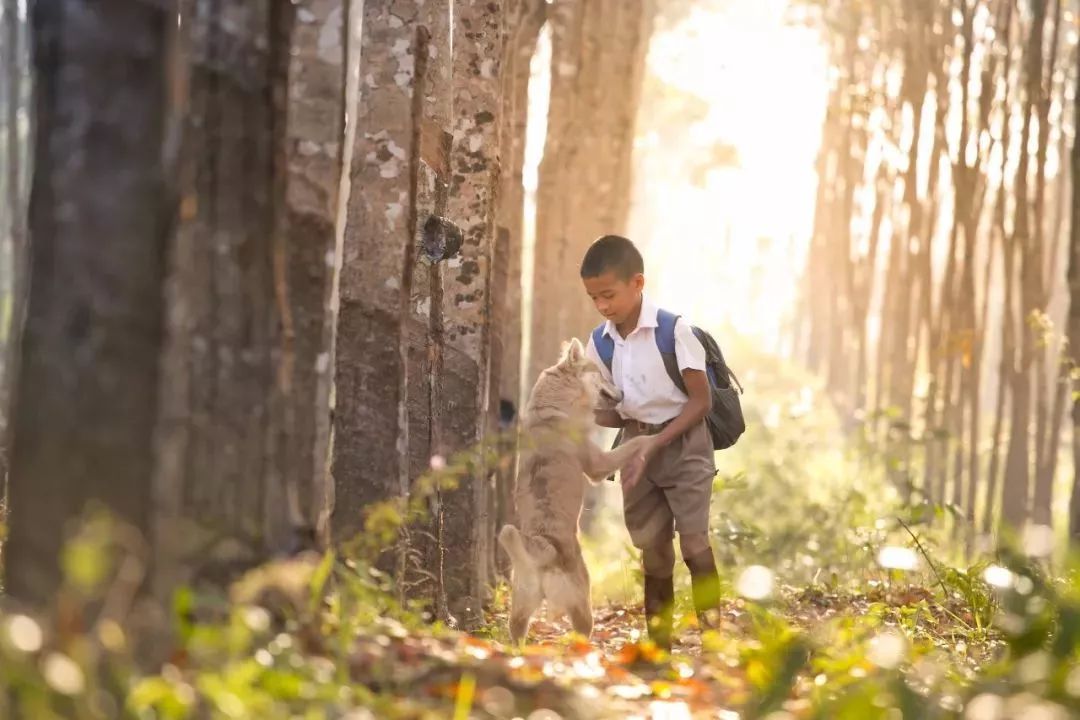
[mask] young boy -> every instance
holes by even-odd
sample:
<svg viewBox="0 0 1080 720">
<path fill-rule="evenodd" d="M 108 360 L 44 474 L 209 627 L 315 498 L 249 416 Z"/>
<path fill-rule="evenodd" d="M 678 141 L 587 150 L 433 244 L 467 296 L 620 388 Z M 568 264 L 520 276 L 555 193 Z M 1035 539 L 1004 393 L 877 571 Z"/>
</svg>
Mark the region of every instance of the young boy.
<svg viewBox="0 0 1080 720">
<path fill-rule="evenodd" d="M 591 337 L 586 353 L 624 396 L 614 410 L 596 411 L 598 424 L 621 429 L 623 440 L 642 434 L 656 435 L 656 441 L 622 470 L 625 522 L 633 543 L 642 553 L 644 576 L 644 606 L 651 640 L 670 651 L 672 630 L 674 533 L 678 532 L 682 555 L 692 577 L 694 608 L 703 627 L 710 625 L 718 602 L 718 576 L 708 533 L 710 498 L 715 470 L 712 440 L 704 420 L 711 407 L 711 393 L 706 371 L 706 352 L 686 321 L 680 319 L 675 326 L 675 353 L 687 392 L 683 393 L 668 375 L 656 341 L 657 308 L 643 291 L 645 284 L 643 258 L 632 242 L 624 237 L 609 235 L 596 240 L 585 253 L 580 272 L 586 290 L 606 322 L 601 331 L 615 342 L 610 371 L 602 360 Z"/>
</svg>

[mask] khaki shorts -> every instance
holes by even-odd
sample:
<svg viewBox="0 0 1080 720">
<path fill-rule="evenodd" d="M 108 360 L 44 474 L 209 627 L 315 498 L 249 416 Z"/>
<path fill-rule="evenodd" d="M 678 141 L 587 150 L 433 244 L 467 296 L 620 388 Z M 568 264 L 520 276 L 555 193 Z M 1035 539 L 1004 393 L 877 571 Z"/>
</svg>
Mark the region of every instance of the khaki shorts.
<svg viewBox="0 0 1080 720">
<path fill-rule="evenodd" d="M 690 430 L 664 448 L 653 458 L 640 481 L 623 495 L 625 523 L 635 547 L 644 548 L 665 540 L 671 540 L 676 531 L 682 534 L 708 533 L 710 502 L 714 477 L 716 472 L 713 445 L 706 425 L 703 420 L 697 427 Z M 636 434 L 631 423 L 624 431 L 624 438 L 628 439 Z"/>
</svg>

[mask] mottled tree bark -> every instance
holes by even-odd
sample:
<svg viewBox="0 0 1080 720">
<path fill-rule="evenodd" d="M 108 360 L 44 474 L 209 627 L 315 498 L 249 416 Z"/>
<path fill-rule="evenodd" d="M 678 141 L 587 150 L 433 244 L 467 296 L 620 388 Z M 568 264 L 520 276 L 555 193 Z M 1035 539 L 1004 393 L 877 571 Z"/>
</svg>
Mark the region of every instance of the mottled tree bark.
<svg viewBox="0 0 1080 720">
<path fill-rule="evenodd" d="M 414 266 L 409 313 L 409 373 L 413 390 L 409 395 L 409 453 L 410 475 L 414 481 L 430 470 L 432 456 L 444 456 L 449 452 L 442 435 L 443 334 L 442 329 L 442 273 L 444 261 L 422 252 Z M 422 104 L 414 107 L 421 125 L 421 146 L 416 205 L 420 224 L 432 215 L 446 216 L 449 177 L 450 127 L 452 91 L 451 85 L 450 30 L 451 5 L 448 0 L 425 3 L 421 20 L 429 35 L 427 55 L 423 62 Z M 440 488 L 427 499 L 428 516 L 409 531 L 410 559 L 404 581 L 410 596 L 427 600 L 440 619 L 447 620 L 442 532 L 445 520 Z"/>
<path fill-rule="evenodd" d="M 493 482 L 480 453 L 485 440 L 491 381 L 491 333 L 492 273 L 495 249 L 494 228 L 500 174 L 499 121 L 501 110 L 502 35 L 503 3 L 486 0 L 455 0 L 453 30 L 453 143 L 448 214 L 461 228 L 464 238 L 461 255 L 446 268 L 444 283 L 446 432 L 448 441 L 456 450 L 475 449 L 478 455 L 472 471 L 444 499 L 445 567 L 454 569 L 444 577 L 451 611 L 466 627 L 482 621 L 481 606 L 487 596 L 494 553 Z"/>
<path fill-rule="evenodd" d="M 408 335 L 409 321 L 400 313 L 409 296 L 415 243 L 410 229 L 411 161 L 418 152 L 412 102 L 417 80 L 415 65 L 417 41 L 428 32 L 419 25 L 423 2 L 395 2 L 393 14 L 384 3 L 364 2 L 360 56 L 360 85 L 350 177 L 351 186 L 343 245 L 335 359 L 335 396 L 332 465 L 335 499 L 332 534 L 339 540 L 349 539 L 362 529 L 364 509 L 368 504 L 408 494 L 408 418 L 401 410 L 408 400 L 400 391 L 408 386 L 408 363 L 402 359 L 402 338 Z"/>
<path fill-rule="evenodd" d="M 426 236 L 421 241 L 425 248 L 415 264 L 411 292 L 409 370 L 413 390 L 409 396 L 409 453 L 410 473 L 414 481 L 430 471 L 432 456 L 445 456 L 453 450 L 446 444 L 442 430 L 445 339 L 443 329 L 443 257 L 431 254 Z M 432 215 L 442 217 L 447 215 L 452 91 L 451 36 L 450 28 L 452 9 L 449 0 L 424 5 L 421 21 L 429 32 L 428 52 L 423 64 L 423 76 L 418 80 L 423 87 L 421 106 L 414 106 L 420 125 L 421 150 L 416 204 L 418 220 L 422 226 Z M 443 490 L 438 487 L 428 498 L 428 516 L 409 532 L 411 562 L 407 568 L 405 582 L 412 597 L 427 599 L 440 619 L 447 620 L 443 534 L 446 518 L 443 509 Z"/>
</svg>

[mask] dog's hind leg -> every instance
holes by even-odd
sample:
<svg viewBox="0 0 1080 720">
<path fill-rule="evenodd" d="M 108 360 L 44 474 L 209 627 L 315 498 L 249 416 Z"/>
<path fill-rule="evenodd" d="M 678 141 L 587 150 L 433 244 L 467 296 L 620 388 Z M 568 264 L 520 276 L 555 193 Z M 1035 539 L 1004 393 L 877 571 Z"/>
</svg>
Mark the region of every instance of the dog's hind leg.
<svg viewBox="0 0 1080 720">
<path fill-rule="evenodd" d="M 582 557 L 576 571 L 572 575 L 574 581 L 573 586 L 574 591 L 568 599 L 567 610 L 574 631 L 587 638 L 591 635 L 593 624 L 593 616 L 591 606 L 591 585 L 588 570 Z"/>
<path fill-rule="evenodd" d="M 590 636 L 593 625 L 593 616 L 588 598 L 583 598 L 576 601 L 569 606 L 568 612 L 572 626 L 575 632 L 587 638 Z"/>
<path fill-rule="evenodd" d="M 534 583 L 515 583 L 512 590 L 510 612 L 510 633 L 512 641 L 516 644 L 522 643 L 526 638 L 533 614 L 537 611 L 543 599 L 543 595 L 538 582 Z"/>
</svg>

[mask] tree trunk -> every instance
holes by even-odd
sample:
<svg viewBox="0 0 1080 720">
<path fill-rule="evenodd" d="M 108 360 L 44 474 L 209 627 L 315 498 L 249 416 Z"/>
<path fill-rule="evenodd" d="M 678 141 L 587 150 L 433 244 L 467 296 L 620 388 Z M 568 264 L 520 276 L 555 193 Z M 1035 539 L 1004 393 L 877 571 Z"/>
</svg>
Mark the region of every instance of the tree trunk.
<svg viewBox="0 0 1080 720">
<path fill-rule="evenodd" d="M 1007 110 L 1001 113 L 1001 128 L 997 136 L 1001 145 L 1000 178 L 993 205 L 989 253 L 993 253 L 995 243 L 1000 247 L 1002 260 L 1000 277 L 1003 294 L 999 367 L 993 426 L 990 442 L 990 456 L 988 465 L 982 527 L 984 533 L 994 532 L 998 517 L 998 502 L 1003 482 L 1001 475 L 1001 449 L 1007 400 L 1010 390 L 1010 371 L 1014 344 L 1012 329 L 1012 257 L 1006 229 L 1006 179 L 1009 160 L 1011 113 Z M 1003 39 L 1004 49 L 1002 64 L 1002 108 L 1009 108 L 1012 95 L 1012 55 L 1011 48 L 1014 24 L 1014 3 L 1007 1 L 1002 4 L 1004 19 L 995 34 Z"/>
<path fill-rule="evenodd" d="M 1026 82 L 1022 107 L 1023 121 L 1019 148 L 1020 156 L 1015 178 L 1016 216 L 1013 241 L 1019 253 L 1020 266 L 1019 287 L 1019 310 L 1020 347 L 1019 362 L 1012 374 L 1013 398 L 1003 502 L 1003 519 L 1014 528 L 1021 528 L 1029 517 L 1031 404 L 1032 398 L 1032 371 L 1036 350 L 1033 329 L 1027 325 L 1031 312 L 1036 309 L 1040 291 L 1042 263 L 1039 241 L 1042 233 L 1031 229 L 1042 222 L 1041 209 L 1036 206 L 1034 220 L 1030 220 L 1031 202 L 1028 192 L 1028 172 L 1030 164 L 1029 141 L 1034 113 L 1041 94 L 1043 27 L 1046 15 L 1046 0 L 1034 0 L 1033 5 L 1033 18 L 1026 49 L 1024 75 Z"/>
<path fill-rule="evenodd" d="M 169 130 L 168 71 L 176 12 L 159 5 L 121 0 L 99 2 L 40 2 L 34 6 L 32 22 L 38 127 L 29 220 L 36 250 L 13 427 L 10 541 L 7 549 L 5 590 L 14 598 L 40 607 L 49 603 L 61 582 L 59 555 L 66 533 L 89 502 L 99 502 L 133 527 L 148 533 L 153 501 L 150 481 L 154 465 L 154 430 L 158 412 L 166 262 L 174 203 L 163 157 Z"/>
<path fill-rule="evenodd" d="M 934 79 L 933 89 L 936 100 L 936 108 L 923 222 L 915 233 L 919 243 L 918 255 L 920 259 L 919 290 L 922 310 L 920 323 L 925 330 L 927 338 L 926 359 L 932 371 L 925 415 L 926 451 L 924 474 L 925 486 L 934 502 L 943 505 L 947 502 L 946 480 L 948 475 L 949 423 L 948 412 L 952 398 L 953 376 L 951 363 L 947 362 L 945 346 L 953 329 L 952 287 L 955 280 L 956 236 L 950 237 L 946 255 L 946 265 L 942 279 L 938 303 L 934 304 L 933 250 L 939 209 L 940 163 L 947 158 L 946 130 L 945 126 L 948 104 L 948 88 L 944 66 L 944 38 L 931 30 L 930 71 Z M 914 375 L 917 365 L 917 353 L 905 376 L 905 399 L 912 396 Z M 943 409 L 938 409 L 938 399 Z"/>
<path fill-rule="evenodd" d="M 889 172 L 882 165 L 874 182 L 874 207 L 868 234 L 868 248 L 866 256 L 855 262 L 853 283 L 852 314 L 850 319 L 855 337 L 854 344 L 856 355 L 856 367 L 853 406 L 861 411 L 866 412 L 869 386 L 868 326 L 882 230 L 882 224 L 889 201 L 888 191 L 892 184 Z"/>
<path fill-rule="evenodd" d="M 979 109 L 971 137 L 977 144 L 977 172 L 972 175 L 972 200 L 968 207 L 964 228 L 968 249 L 968 266 L 983 267 L 979 285 L 974 276 L 964 284 L 971 283 L 969 315 L 973 326 L 969 373 L 970 377 L 967 452 L 969 478 L 965 503 L 969 548 L 978 530 L 978 501 L 983 489 L 983 475 L 981 466 L 984 372 L 984 357 L 987 346 L 987 321 L 993 289 L 995 247 L 995 230 L 992 226 L 987 229 L 984 242 L 980 242 L 980 222 L 988 206 L 989 170 L 992 157 L 1001 144 L 991 132 L 991 117 L 995 98 L 990 92 L 980 92 L 977 104 Z M 993 52 L 995 37 L 985 37 L 979 40 L 990 56 L 982 61 L 980 88 L 993 88 L 1000 64 L 1000 54 Z M 1000 33 L 1008 11 L 1005 3 L 998 3 L 994 20 L 986 32 Z M 986 506 L 992 501 L 990 494 L 985 492 Z M 1002 397 L 1002 388 L 997 387 L 995 393 Z M 1003 83 L 1006 97 L 1008 88 L 1007 81 Z M 972 23 L 973 8 L 967 22 Z"/>
<path fill-rule="evenodd" d="M 562 187 L 567 208 L 561 235 L 565 240 L 562 266 L 556 276 L 548 278 L 547 283 L 560 288 L 558 313 L 562 320 L 556 344 L 548 347 L 549 357 L 557 354 L 562 342 L 576 336 L 584 341 L 600 319 L 581 284 L 578 269 L 587 247 L 600 235 L 625 233 L 630 196 L 630 173 L 639 97 L 641 93 L 644 60 L 653 16 L 653 2 L 649 0 L 600 0 L 583 3 L 583 39 L 575 90 L 579 109 L 567 181 Z M 561 69 L 553 66 L 553 79 Z"/>
<path fill-rule="evenodd" d="M 804 362 L 811 371 L 820 374 L 824 371 L 827 358 L 827 316 L 825 304 L 813 301 L 823 295 L 821 288 L 826 275 L 823 271 L 824 261 L 833 215 L 831 209 L 835 199 L 834 176 L 836 165 L 834 148 L 838 142 L 837 136 L 841 127 L 838 120 L 841 92 L 840 87 L 834 87 L 830 92 L 822 132 L 822 140 L 816 161 L 817 181 L 815 209 L 812 234 L 809 243 L 804 284 L 803 310 L 805 321 L 805 343 Z M 879 357 L 886 357 L 886 353 L 880 352 Z"/>
<path fill-rule="evenodd" d="M 584 338 L 598 318 L 580 283 L 578 269 L 587 246 L 601 234 L 623 232 L 627 217 L 629 174 L 636 117 L 635 110 L 640 93 L 644 59 L 654 15 L 652 0 L 557 0 L 549 5 L 549 20 L 552 32 L 551 88 L 547 137 L 539 173 L 533 303 L 534 307 L 527 387 L 556 359 L 562 342 L 574 337 Z"/>
<path fill-rule="evenodd" d="M 612 122 L 606 135 L 610 143 L 609 160 L 610 201 L 607 205 L 607 212 L 599 217 L 605 227 L 614 228 L 616 232 L 624 232 L 627 226 L 633 189 L 634 143 L 638 128 L 638 114 L 649 110 L 641 105 L 648 51 L 654 31 L 658 9 L 658 0 L 635 0 L 618 4 L 619 12 L 617 19 L 618 38 L 607 38 L 606 44 L 614 56 L 607 87 L 611 94 L 608 109 Z"/>
<path fill-rule="evenodd" d="M 914 424 L 911 381 L 918 355 L 922 330 L 920 310 L 925 307 L 928 290 L 920 281 L 919 250 L 926 242 L 922 235 L 925 211 L 917 192 L 918 178 L 916 157 L 925 130 L 922 117 L 927 93 L 927 36 L 930 20 L 922 16 L 921 9 L 907 7 L 905 11 L 905 32 L 903 49 L 905 86 L 901 90 L 902 101 L 912 105 L 910 145 L 906 150 L 908 163 L 902 179 L 903 189 L 901 208 L 907 208 L 907 219 L 905 224 L 902 212 L 892 241 L 897 247 L 895 258 L 890 263 L 892 306 L 883 317 L 882 349 L 889 354 L 880 361 L 888 361 L 889 371 L 885 379 L 888 406 L 906 426 L 909 435 Z M 900 458 L 901 474 L 909 483 L 913 482 L 910 445 L 905 442 Z M 924 482 L 923 493 L 929 493 L 930 489 Z"/>
<path fill-rule="evenodd" d="M 290 436 L 290 378 L 294 349 L 290 344 L 290 277 L 286 265 L 291 251 L 285 190 L 288 181 L 286 120 L 293 12 L 292 5 L 269 2 L 195 0 L 184 7 L 182 27 L 187 31 L 188 95 L 179 168 L 181 201 L 178 235 L 169 259 L 167 342 L 163 355 L 161 425 L 157 434 L 159 463 L 155 473 L 156 538 L 167 560 L 156 579 L 163 590 L 192 576 L 222 583 L 237 566 L 258 562 L 270 555 L 310 545 L 310 533 L 298 505 L 301 483 L 311 480 L 311 467 L 300 477 L 289 472 L 290 462 L 302 454 L 296 437 Z"/>
<path fill-rule="evenodd" d="M 861 161 L 865 159 L 865 125 L 857 119 L 860 113 L 855 103 L 848 101 L 839 115 L 842 129 L 840 142 L 845 151 L 834 156 L 834 181 L 829 238 L 825 242 L 824 263 L 833 279 L 832 290 L 824 297 L 827 341 L 825 375 L 826 389 L 845 420 L 851 417 L 853 393 L 852 383 L 853 375 L 849 366 L 849 341 L 855 281 L 851 247 L 855 192 L 864 171 Z M 858 38 L 862 17 L 860 11 L 853 9 L 843 34 L 844 62 L 847 77 L 854 79 L 860 74 Z"/>
<path fill-rule="evenodd" d="M 1067 327 L 1069 360 L 1072 369 L 1080 367 L 1080 133 L 1074 133 L 1070 159 L 1071 163 L 1072 189 L 1071 195 L 1072 205 L 1068 266 L 1067 271 L 1070 302 Z M 1069 512 L 1069 536 L 1075 541 L 1080 541 L 1080 394 L 1075 393 L 1075 381 L 1069 387 L 1073 391 L 1072 400 L 1073 433 L 1072 438 L 1073 478 Z M 1073 111 L 1074 125 L 1080 117 L 1080 53 L 1077 53 L 1076 75 L 1074 79 L 1074 93 Z"/>
<path fill-rule="evenodd" d="M 444 456 L 449 451 L 442 432 L 445 335 L 443 331 L 443 263 L 441 257 L 422 252 L 415 265 L 409 312 L 409 373 L 411 389 L 409 393 L 409 466 L 415 492 L 417 480 L 430 471 L 432 456 Z M 452 89 L 448 80 L 452 74 L 450 25 L 452 9 L 449 2 L 443 1 L 425 4 L 421 21 L 429 31 L 430 39 L 418 82 L 424 88 L 419 115 L 421 152 L 416 203 L 418 220 L 446 216 L 449 187 L 449 161 L 452 139 L 449 130 L 452 120 Z M 445 586 L 443 530 L 446 518 L 442 508 L 442 491 L 437 488 L 427 497 L 428 515 L 410 528 L 408 540 L 413 561 L 407 569 L 405 580 L 410 597 L 427 600 L 439 619 L 448 620 Z"/>
<path fill-rule="evenodd" d="M 506 236 L 506 269 L 503 320 L 495 325 L 501 328 L 501 353 L 498 376 L 499 386 L 491 391 L 492 426 L 500 435 L 499 461 L 496 479 L 496 528 L 508 523 L 516 524 L 515 494 L 517 467 L 517 417 L 523 402 L 521 383 L 523 301 L 522 264 L 524 233 L 524 170 L 532 59 L 545 16 L 546 4 L 540 0 L 516 0 L 512 11 L 507 12 L 502 80 L 502 121 L 500 142 L 502 165 L 497 237 Z M 496 555 L 497 567 L 506 576 L 510 571 L 507 555 L 501 553 Z"/>
<path fill-rule="evenodd" d="M 287 152 L 288 176 L 286 203 L 288 297 L 282 298 L 285 351 L 286 432 L 296 456 L 285 459 L 284 471 L 297 479 L 299 496 L 296 500 L 303 525 L 324 544 L 329 540 L 329 492 L 330 352 L 332 341 L 332 296 L 335 267 L 340 260 L 335 243 L 344 132 L 348 4 L 336 0 L 303 0 L 296 4 L 297 20 L 289 66 L 289 92 Z"/>
<path fill-rule="evenodd" d="M 364 0 L 345 0 L 343 23 L 344 42 L 342 87 L 344 119 L 342 129 L 339 170 L 336 188 L 333 253 L 325 302 L 322 331 L 327 354 L 328 371 L 318 374 L 316 398 L 326 398 L 326 413 L 317 419 L 315 439 L 315 461 L 322 456 L 324 464 L 326 502 L 324 507 L 325 517 L 319 519 L 316 525 L 316 535 L 320 543 L 332 543 L 334 536 L 331 522 L 336 504 L 336 487 L 332 470 L 334 457 L 336 397 L 335 379 L 337 364 L 339 301 L 350 195 L 352 190 L 352 171 L 356 148 L 357 110 L 360 96 L 361 40 Z"/>
<path fill-rule="evenodd" d="M 561 340 L 569 339 L 564 334 L 566 307 L 581 308 L 572 297 L 564 297 L 569 281 L 567 275 L 575 276 L 580 257 L 574 258 L 565 235 L 569 186 L 575 183 L 571 167 L 576 151 L 578 123 L 584 120 L 577 89 L 581 76 L 588 72 L 588 64 L 583 56 L 584 8 L 583 0 L 559 0 L 548 7 L 548 21 L 551 31 L 551 84 L 546 138 L 539 173 L 537 196 L 532 325 L 530 336 L 530 354 L 525 386 L 530 387 L 542 371 L 556 360 Z"/>
<path fill-rule="evenodd" d="M 488 596 L 494 557 L 493 481 L 482 455 L 491 385 L 491 359 L 492 272 L 495 248 L 494 227 L 499 181 L 499 130 L 501 110 L 502 37 L 503 3 L 480 0 L 455 0 L 453 25 L 454 145 L 451 157 L 452 179 L 448 214 L 463 230 L 462 257 L 448 268 L 444 280 L 446 339 L 446 392 L 448 441 L 457 450 L 476 450 L 476 464 L 455 490 L 445 494 L 445 565 L 458 569 L 445 577 L 450 609 L 467 628 L 482 621 L 481 606 Z"/>
<path fill-rule="evenodd" d="M 1050 117 L 1061 14 L 1061 0 L 1054 0 L 1054 9 L 1049 29 L 1050 47 L 1044 72 L 1040 53 L 1039 94 L 1035 100 L 1038 122 L 1035 179 L 1033 234 L 1032 242 L 1034 253 L 1031 279 L 1036 286 L 1033 291 L 1035 309 L 1045 313 L 1050 303 L 1049 293 L 1054 284 L 1053 278 L 1047 277 L 1045 257 L 1054 255 L 1058 243 L 1052 234 L 1047 244 L 1046 221 L 1046 167 L 1050 136 Z M 1032 518 L 1035 523 L 1049 526 L 1052 522 L 1053 476 L 1054 459 L 1059 449 L 1059 434 L 1053 434 L 1057 423 L 1054 418 L 1053 409 L 1057 404 L 1054 398 L 1058 384 L 1058 364 L 1054 361 L 1056 344 L 1051 337 L 1038 338 L 1037 360 L 1034 364 L 1036 401 L 1035 434 L 1034 440 L 1035 460 Z M 1045 6 L 1041 12 L 1045 15 Z"/>
<path fill-rule="evenodd" d="M 0 279 L 0 400 L 0 522 L 4 518 L 10 451 L 10 421 L 20 354 L 20 341 L 25 318 L 29 252 L 26 219 L 27 204 L 25 188 L 30 158 L 22 122 L 28 121 L 31 115 L 24 79 L 29 79 L 26 54 L 28 44 L 25 19 L 19 15 L 18 0 L 3 0 L 3 24 L 0 37 L 0 106 L 4 113 L 3 124 L 4 132 L 0 149 L 3 170 L 0 185 L 3 189 L 0 199 L 1 216 L 7 219 L 6 227 L 0 227 L 0 233 L 4 233 L 0 247 L 0 256 L 7 262 Z"/>
<path fill-rule="evenodd" d="M 1066 272 L 1069 254 L 1069 235 L 1064 221 L 1071 211 L 1070 194 L 1072 183 L 1071 173 L 1058 170 L 1055 182 L 1056 194 L 1054 206 L 1054 218 L 1050 230 L 1051 248 L 1047 255 L 1047 269 L 1045 273 L 1046 297 L 1053 327 L 1064 327 L 1065 331 L 1055 333 L 1047 362 L 1049 371 L 1054 379 L 1050 392 L 1052 398 L 1051 425 L 1046 442 L 1052 446 L 1045 454 L 1046 462 L 1039 472 L 1049 478 L 1050 485 L 1054 486 L 1060 459 L 1066 408 L 1072 393 L 1072 369 L 1067 346 L 1067 329 L 1069 302 Z M 1059 81 L 1052 84 L 1063 108 L 1067 105 L 1068 88 L 1073 80 L 1067 59 L 1062 57 L 1063 69 Z M 1070 152 L 1069 135 L 1059 123 L 1057 149 L 1058 157 L 1063 165 Z M 1057 3 L 1055 21 L 1059 30 L 1054 38 L 1060 38 L 1060 18 L 1056 16 L 1062 9 Z"/>
<path fill-rule="evenodd" d="M 954 280 L 951 302 L 957 307 L 947 360 L 956 376 L 956 390 L 951 411 L 947 414 L 952 452 L 952 505 L 964 513 L 965 518 L 972 516 L 974 509 L 967 507 L 968 493 L 964 483 L 965 478 L 972 482 L 974 476 L 966 464 L 968 457 L 965 446 L 966 418 L 970 416 L 971 397 L 977 397 L 978 391 L 973 378 L 976 327 L 975 318 L 974 248 L 975 244 L 974 227 L 976 168 L 967 158 L 967 149 L 972 135 L 978 133 L 978 126 L 972 122 L 969 106 L 974 44 L 974 10 L 965 2 L 960 5 L 962 18 L 960 38 L 963 45 L 962 56 L 960 103 L 961 126 L 953 168 L 954 208 L 951 232 L 957 244 L 957 266 L 954 271 L 959 277 Z M 954 528 L 961 530 L 959 522 Z"/>
<path fill-rule="evenodd" d="M 413 276 L 415 241 L 412 227 L 415 196 L 413 165 L 417 154 L 420 124 L 413 107 L 413 93 L 423 94 L 415 64 L 421 50 L 426 54 L 427 30 L 417 23 L 424 6 L 422 0 L 396 3 L 393 13 L 382 3 L 364 2 L 360 47 L 361 81 L 350 172 L 350 187 L 342 253 L 334 371 L 335 375 L 332 466 L 335 500 L 332 535 L 339 540 L 348 540 L 362 530 L 364 508 L 376 502 L 408 496 L 409 458 L 407 409 L 408 365 L 403 356 L 409 325 L 407 310 Z"/>
</svg>

